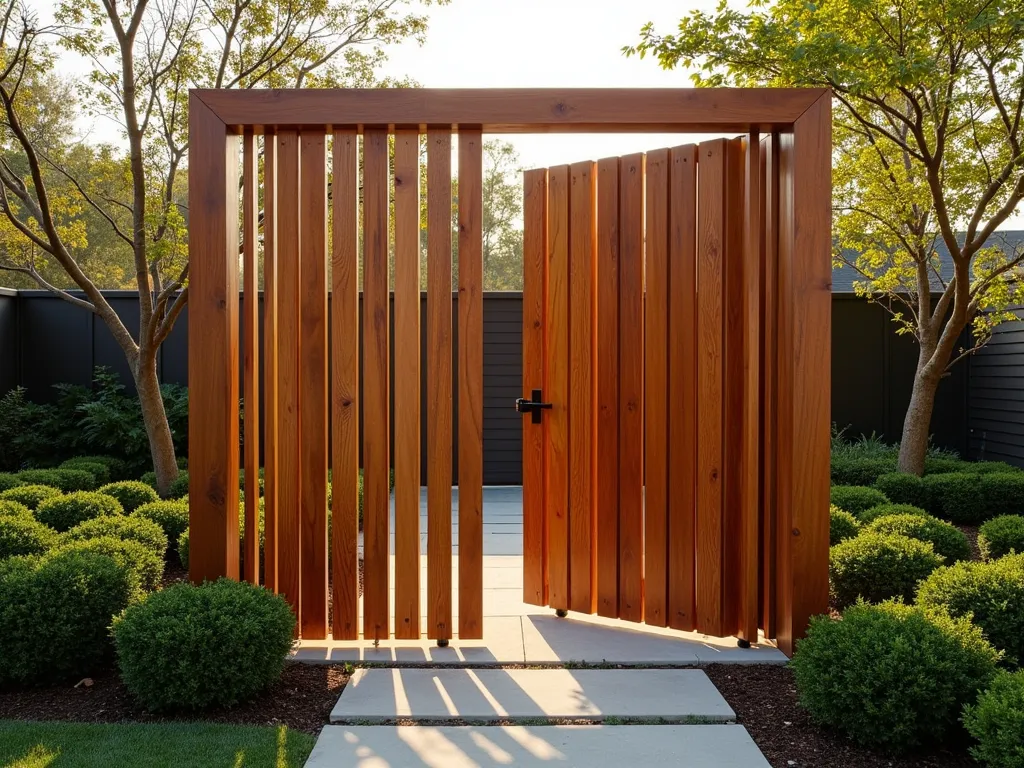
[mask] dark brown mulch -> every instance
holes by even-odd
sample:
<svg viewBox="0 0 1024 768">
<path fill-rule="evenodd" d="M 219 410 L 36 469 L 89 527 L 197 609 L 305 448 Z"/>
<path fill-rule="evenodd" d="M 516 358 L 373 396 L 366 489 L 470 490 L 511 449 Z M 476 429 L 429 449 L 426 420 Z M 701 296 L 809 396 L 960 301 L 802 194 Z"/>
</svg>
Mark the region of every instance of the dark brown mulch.
<svg viewBox="0 0 1024 768">
<path fill-rule="evenodd" d="M 173 716 L 155 715 L 146 711 L 130 694 L 116 673 L 110 672 L 92 679 L 92 685 L 63 685 L 14 690 L 0 690 L 0 719 L 29 720 L 50 720 L 113 723 L 135 722 L 196 721 L 268 726 L 284 724 L 290 728 L 316 735 L 328 721 L 330 712 L 349 678 L 344 665 L 315 665 L 288 663 L 278 682 L 251 701 L 233 708 Z"/>
<path fill-rule="evenodd" d="M 979 526 L 959 525 L 957 527 L 967 538 L 971 553 L 970 560 L 977 561 L 982 560 L 981 552 L 978 544 Z"/>
<path fill-rule="evenodd" d="M 710 665 L 704 670 L 737 714 L 738 721 L 744 725 L 771 765 L 777 768 L 812 766 L 847 768 L 964 768 L 977 765 L 965 751 L 957 752 L 942 751 L 926 755 L 892 757 L 853 744 L 841 735 L 814 725 L 805 711 L 798 706 L 793 673 L 788 667 L 775 665 Z"/>
</svg>

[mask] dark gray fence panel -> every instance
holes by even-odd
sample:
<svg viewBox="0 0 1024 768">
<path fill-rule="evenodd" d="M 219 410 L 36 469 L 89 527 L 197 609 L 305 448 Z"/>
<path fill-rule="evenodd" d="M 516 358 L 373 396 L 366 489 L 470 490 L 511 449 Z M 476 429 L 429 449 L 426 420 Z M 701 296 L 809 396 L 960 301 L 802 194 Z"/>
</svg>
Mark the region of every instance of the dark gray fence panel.
<svg viewBox="0 0 1024 768">
<path fill-rule="evenodd" d="M 19 364 L 20 358 L 18 350 L 19 338 L 18 315 L 18 300 L 17 293 L 12 290 L 0 288 L 0 395 L 17 386 L 20 379 Z"/>
<path fill-rule="evenodd" d="M 969 425 L 970 432 L 969 455 L 980 460 L 1002 460 L 1024 467 L 1024 322 L 1013 322 L 997 328 L 990 342 L 977 353 L 971 361 L 970 372 Z"/>
</svg>

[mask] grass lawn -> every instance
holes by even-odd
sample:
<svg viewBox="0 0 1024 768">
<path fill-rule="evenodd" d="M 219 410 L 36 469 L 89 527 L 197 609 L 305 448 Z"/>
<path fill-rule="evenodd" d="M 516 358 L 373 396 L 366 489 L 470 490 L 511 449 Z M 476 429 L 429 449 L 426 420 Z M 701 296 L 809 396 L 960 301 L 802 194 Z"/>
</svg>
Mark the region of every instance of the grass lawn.
<svg viewBox="0 0 1024 768">
<path fill-rule="evenodd" d="M 0 768 L 166 768 L 192 766 L 199 768 L 298 768 L 303 765 L 315 742 L 313 736 L 281 726 L 277 728 L 203 724 L 93 724 L 50 722 L 44 723 L 0 721 Z"/>
</svg>

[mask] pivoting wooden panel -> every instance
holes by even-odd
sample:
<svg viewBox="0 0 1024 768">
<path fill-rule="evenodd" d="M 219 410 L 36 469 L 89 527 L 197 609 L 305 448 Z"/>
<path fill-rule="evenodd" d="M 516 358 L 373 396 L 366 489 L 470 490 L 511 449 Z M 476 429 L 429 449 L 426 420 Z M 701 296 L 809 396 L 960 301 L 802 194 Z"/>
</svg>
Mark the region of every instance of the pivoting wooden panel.
<svg viewBox="0 0 1024 768">
<path fill-rule="evenodd" d="M 244 343 L 243 358 L 244 447 L 245 487 L 243 547 L 244 579 L 253 584 L 259 584 L 259 543 L 258 524 L 260 491 L 259 484 L 259 438 L 260 434 L 259 403 L 259 290 L 257 249 L 258 189 L 258 160 L 257 137 L 248 130 L 242 140 L 243 214 L 242 218 Z"/>
<path fill-rule="evenodd" d="M 364 132 L 363 185 L 363 235 L 364 239 L 363 288 L 363 470 L 364 604 L 363 633 L 366 638 L 386 639 L 390 632 L 389 586 L 390 582 L 389 527 L 390 464 L 389 457 L 389 353 L 388 207 L 388 137 L 386 129 L 374 129 Z"/>
<path fill-rule="evenodd" d="M 394 302 L 395 376 L 394 389 L 395 447 L 395 634 L 396 638 L 415 639 L 420 637 L 420 299 L 419 219 L 420 215 L 419 168 L 419 133 L 405 129 L 396 133 L 395 140 L 394 180 L 395 186 L 395 279 Z"/>
<path fill-rule="evenodd" d="M 263 361 L 264 413 L 264 586 L 275 593 L 278 589 L 277 575 L 278 507 L 278 364 L 279 353 L 277 286 L 278 282 L 277 251 L 277 139 L 272 133 L 264 137 L 263 241 L 264 269 L 264 350 Z"/>
<path fill-rule="evenodd" d="M 427 223 L 428 231 L 427 282 L 427 319 L 428 497 L 428 544 L 427 634 L 432 639 L 451 639 L 453 632 L 452 597 L 452 336 L 451 130 L 432 129 L 427 132 Z"/>
<path fill-rule="evenodd" d="M 333 638 L 338 639 L 357 639 L 358 592 L 359 430 L 358 373 L 359 369 L 358 308 L 358 138 L 355 131 L 334 131 L 332 152 L 332 264 L 331 353 L 332 495 L 331 505 L 332 535 Z"/>
</svg>

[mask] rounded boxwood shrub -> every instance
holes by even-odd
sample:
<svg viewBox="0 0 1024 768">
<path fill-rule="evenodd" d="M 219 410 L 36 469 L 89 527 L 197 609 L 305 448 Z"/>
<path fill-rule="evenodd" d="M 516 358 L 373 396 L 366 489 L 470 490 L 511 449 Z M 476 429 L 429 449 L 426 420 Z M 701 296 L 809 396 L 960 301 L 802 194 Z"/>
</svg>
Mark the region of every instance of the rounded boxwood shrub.
<svg viewBox="0 0 1024 768">
<path fill-rule="evenodd" d="M 113 497 L 120 502 L 126 513 L 131 513 L 139 507 L 147 503 L 159 501 L 159 497 L 155 489 L 140 481 L 121 481 L 110 483 L 100 487 L 97 492 Z"/>
<path fill-rule="evenodd" d="M 144 591 L 151 591 L 159 587 L 163 576 L 164 568 L 164 561 L 140 541 L 120 539 L 109 535 L 94 538 L 65 541 L 55 552 L 74 551 L 85 551 L 96 552 L 108 556 L 121 566 L 129 569 L 136 575 L 139 586 Z"/>
<path fill-rule="evenodd" d="M 187 470 L 179 470 L 178 476 L 171 484 L 168 491 L 167 498 L 172 499 L 181 499 L 187 497 L 189 492 L 189 474 Z"/>
<path fill-rule="evenodd" d="M 157 484 L 156 473 L 153 471 L 146 471 L 138 480 L 150 486 L 155 490 L 157 488 Z"/>
<path fill-rule="evenodd" d="M 0 517 L 9 516 L 23 516 L 32 517 L 32 512 L 24 505 L 19 502 L 13 500 L 0 498 Z"/>
<path fill-rule="evenodd" d="M 127 541 L 135 541 L 147 547 L 153 554 L 162 559 L 165 555 L 168 544 L 168 539 L 162 528 L 151 520 L 141 517 L 131 517 L 118 515 L 95 518 L 82 523 L 68 531 L 64 537 L 64 541 L 82 541 L 108 536 Z"/>
<path fill-rule="evenodd" d="M 830 488 L 830 503 L 856 516 L 860 513 L 872 507 L 890 502 L 888 498 L 879 490 L 865 486 L 853 486 L 835 485 Z"/>
<path fill-rule="evenodd" d="M 893 472 L 879 476 L 873 486 L 886 495 L 891 502 L 901 504 L 906 504 L 924 508 L 927 502 L 923 478 L 910 474 L 899 472 Z"/>
<path fill-rule="evenodd" d="M 226 579 L 197 586 L 181 583 L 153 594 L 114 620 L 113 633 L 121 675 L 128 689 L 150 710 L 192 710 L 233 705 L 248 699 L 274 682 L 280 675 L 293 641 L 295 618 L 285 600 L 262 588 Z"/>
<path fill-rule="evenodd" d="M 56 474 L 56 470 L 52 469 L 27 469 L 17 473 L 16 477 L 22 485 L 36 484 L 59 488 L 60 477 Z"/>
<path fill-rule="evenodd" d="M 965 706 L 963 721 L 967 730 L 979 743 L 970 750 L 974 757 L 991 768 L 1024 768 L 1024 670 L 1013 673 L 1001 672 L 995 677 L 987 690 L 980 695 L 976 704 Z"/>
<path fill-rule="evenodd" d="M 960 530 L 948 523 L 928 515 L 916 514 L 897 514 L 878 517 L 868 525 L 867 530 L 885 534 L 896 534 L 931 543 L 936 553 L 943 557 L 946 565 L 970 558 L 971 552 L 967 538 Z"/>
<path fill-rule="evenodd" d="M 78 678 L 91 673 L 108 657 L 111 647 L 109 628 L 113 617 L 122 612 L 138 589 L 134 574 L 100 553 L 83 551 L 62 551 L 40 558 L 15 558 L 0 564 L 0 682 L 35 684 Z"/>
<path fill-rule="evenodd" d="M 1022 473 L 1021 469 L 1005 462 L 999 461 L 981 461 L 968 464 L 970 471 L 980 474 L 984 474 L 993 472 L 1004 473 Z"/>
<path fill-rule="evenodd" d="M 63 495 L 63 492 L 56 488 L 49 486 L 32 484 L 19 486 L 0 493 L 0 498 L 15 501 L 33 510 L 45 499 Z"/>
<path fill-rule="evenodd" d="M 845 540 L 853 537 L 857 535 L 860 527 L 859 523 L 853 515 L 841 509 L 834 505 L 830 505 L 830 546 L 833 546 Z"/>
<path fill-rule="evenodd" d="M 837 485 L 862 486 L 868 486 L 873 485 L 879 476 L 886 473 L 893 472 L 896 468 L 896 457 L 843 456 L 833 458 L 831 462 L 831 482 Z"/>
<path fill-rule="evenodd" d="M 876 506 L 864 511 L 857 515 L 858 519 L 861 523 L 866 525 L 883 516 L 902 515 L 931 516 L 922 508 L 907 504 L 888 503 Z"/>
<path fill-rule="evenodd" d="M 933 515 L 952 522 L 962 524 L 978 524 L 986 517 L 986 503 L 980 491 L 980 476 L 972 473 L 964 472 L 953 472 L 939 475 L 926 475 L 923 479 L 927 503 L 927 510 Z"/>
<path fill-rule="evenodd" d="M 947 456 L 930 456 L 925 458 L 924 469 L 924 475 L 930 475 L 945 474 L 955 472 L 973 472 L 973 465 L 970 463 L 961 459 Z"/>
<path fill-rule="evenodd" d="M 68 459 L 59 466 L 59 469 L 76 469 L 85 471 L 92 475 L 97 485 L 104 484 L 111 481 L 111 477 L 110 468 L 104 463 L 93 461 L 86 457 Z"/>
<path fill-rule="evenodd" d="M 1005 652 L 1007 663 L 1016 664 L 1024 660 L 1024 554 L 1007 556 L 991 562 L 963 562 L 934 571 L 920 586 L 916 602 L 926 609 L 943 611 L 955 617 L 971 617 L 995 647 Z"/>
<path fill-rule="evenodd" d="M 55 546 L 60 538 L 57 532 L 30 517 L 25 515 L 13 514 L 0 517 L 0 560 L 15 556 L 43 554 Z"/>
<path fill-rule="evenodd" d="M 981 525 L 979 531 L 978 542 L 983 558 L 987 560 L 995 559 L 1011 553 L 1024 553 L 1024 516 L 1016 515 L 1004 515 L 990 520 Z"/>
<path fill-rule="evenodd" d="M 108 468 L 110 481 L 116 481 L 126 479 L 125 474 L 127 470 L 127 465 L 125 461 L 121 459 L 113 457 L 100 455 L 85 456 L 75 457 L 69 461 L 77 462 L 102 464 Z"/>
<path fill-rule="evenodd" d="M 163 530 L 171 544 L 175 543 L 188 526 L 189 522 L 189 509 L 187 503 L 180 501 L 161 500 L 144 504 L 131 513 L 131 517 L 141 517 L 157 523 Z"/>
<path fill-rule="evenodd" d="M 96 492 L 80 491 L 43 500 L 36 508 L 35 515 L 38 520 L 60 532 L 66 531 L 87 520 L 102 516 L 123 514 L 123 509 L 118 501 L 112 497 Z"/>
<path fill-rule="evenodd" d="M 88 472 L 80 469 L 58 469 L 25 470 L 17 475 L 24 484 L 44 485 L 56 488 L 65 493 L 84 490 L 94 490 L 97 486 L 97 482 L 94 476 Z"/>
<path fill-rule="evenodd" d="M 935 553 L 931 544 L 897 535 L 888 535 L 875 532 L 866 532 L 830 548 L 829 560 L 830 586 L 835 606 L 842 607 L 852 604 L 859 598 L 875 603 L 892 598 L 912 599 L 918 584 L 942 564 L 942 558 Z"/>
<path fill-rule="evenodd" d="M 177 550 L 181 564 L 186 569 L 188 569 L 189 563 L 189 530 L 186 528 L 179 537 L 177 543 Z"/>
<path fill-rule="evenodd" d="M 981 475 L 978 480 L 978 489 L 985 502 L 985 511 L 984 520 L 1005 515 L 1019 515 L 1024 514 L 1024 473 L 1018 472 L 994 472 Z"/>
<path fill-rule="evenodd" d="M 812 618 L 806 638 L 799 642 L 792 663 L 799 700 L 815 722 L 842 731 L 859 744 L 899 752 L 946 740 L 957 731 L 956 724 L 964 704 L 973 700 L 995 675 L 998 654 L 969 621 L 929 615 L 920 609 L 895 603 L 886 603 L 876 606 L 860 604 L 848 608 L 839 621 L 823 617 Z"/>
<path fill-rule="evenodd" d="M 18 478 L 15 474 L 4 472 L 0 472 L 0 493 L 7 490 L 24 484 L 22 480 Z"/>
</svg>

